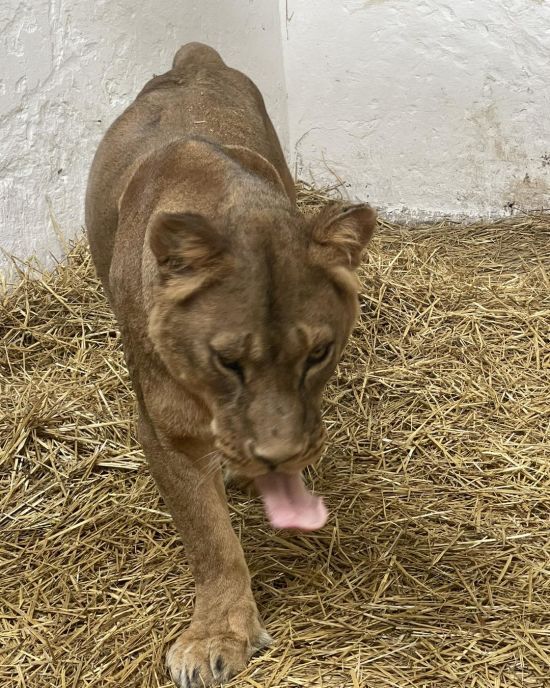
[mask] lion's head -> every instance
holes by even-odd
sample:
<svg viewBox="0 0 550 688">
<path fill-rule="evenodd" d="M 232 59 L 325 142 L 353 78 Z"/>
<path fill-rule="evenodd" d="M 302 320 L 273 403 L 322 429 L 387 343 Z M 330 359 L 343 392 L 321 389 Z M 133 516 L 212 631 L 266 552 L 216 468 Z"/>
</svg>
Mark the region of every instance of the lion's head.
<svg viewBox="0 0 550 688">
<path fill-rule="evenodd" d="M 376 213 L 367 205 L 331 204 L 312 219 L 307 219 L 289 205 L 267 207 L 259 200 L 247 202 L 245 211 L 233 206 L 219 219 L 196 214 L 158 213 L 150 223 L 149 242 L 159 267 L 160 280 L 148 328 L 155 347 L 172 375 L 203 398 L 212 413 L 212 426 L 219 448 L 239 473 L 251 478 L 273 471 L 296 472 L 320 456 L 324 436 L 320 411 L 322 392 L 338 362 L 357 315 L 357 284 L 353 273 L 376 224 Z"/>
</svg>

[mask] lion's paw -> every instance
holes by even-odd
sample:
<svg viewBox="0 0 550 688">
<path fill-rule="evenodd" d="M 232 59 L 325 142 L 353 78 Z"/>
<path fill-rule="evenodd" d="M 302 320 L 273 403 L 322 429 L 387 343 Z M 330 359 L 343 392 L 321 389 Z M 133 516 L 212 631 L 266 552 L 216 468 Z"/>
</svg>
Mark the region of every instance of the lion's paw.
<svg viewBox="0 0 550 688">
<path fill-rule="evenodd" d="M 270 644 L 271 639 L 268 633 L 262 629 L 251 639 L 247 637 L 241 637 L 234 633 L 216 634 L 210 634 L 191 627 L 178 638 L 167 653 L 166 663 L 173 681 L 180 688 L 200 688 L 217 685 L 227 681 L 244 668 L 250 657 L 257 651 Z"/>
</svg>

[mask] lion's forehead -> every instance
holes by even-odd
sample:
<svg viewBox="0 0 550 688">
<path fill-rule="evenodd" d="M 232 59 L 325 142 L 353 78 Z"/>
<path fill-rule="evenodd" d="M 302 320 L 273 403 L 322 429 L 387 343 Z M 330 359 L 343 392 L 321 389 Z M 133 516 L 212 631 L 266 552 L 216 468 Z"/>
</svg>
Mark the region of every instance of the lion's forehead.
<svg viewBox="0 0 550 688">
<path fill-rule="evenodd" d="M 231 329 L 217 332 L 213 338 L 211 344 L 217 350 L 236 357 L 245 357 L 252 362 L 259 364 L 268 361 L 274 362 L 297 359 L 319 344 L 330 341 L 333 337 L 332 328 L 325 324 L 316 325 L 303 321 L 288 321 L 290 322 L 269 323 L 262 327 L 257 325 L 248 331 L 241 329 L 237 331 Z"/>
</svg>

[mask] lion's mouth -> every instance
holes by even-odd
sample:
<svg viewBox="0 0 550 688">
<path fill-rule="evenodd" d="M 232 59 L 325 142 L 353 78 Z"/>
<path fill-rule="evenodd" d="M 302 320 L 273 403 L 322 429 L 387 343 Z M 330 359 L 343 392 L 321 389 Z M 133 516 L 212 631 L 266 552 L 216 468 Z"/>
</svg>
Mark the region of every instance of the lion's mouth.
<svg viewBox="0 0 550 688">
<path fill-rule="evenodd" d="M 299 462 L 294 461 L 293 471 L 288 465 L 287 472 L 274 471 L 258 475 L 256 466 L 242 462 L 240 453 L 235 451 L 233 444 L 226 441 L 220 435 L 216 436 L 216 446 L 224 457 L 236 468 L 236 474 L 252 479 L 262 499 L 265 511 L 272 527 L 279 529 L 290 529 L 306 531 L 317 530 L 324 526 L 328 518 L 328 512 L 323 500 L 320 496 L 312 494 L 306 487 L 300 468 L 310 464 L 321 455 L 324 444 L 325 432 L 321 425 L 317 436 Z"/>
<path fill-rule="evenodd" d="M 266 513 L 272 526 L 279 529 L 295 529 L 309 531 L 319 529 L 327 522 L 328 512 L 322 498 L 312 493 L 306 488 L 301 471 L 296 473 L 271 473 L 255 478 L 255 484 L 261 495 Z"/>
</svg>

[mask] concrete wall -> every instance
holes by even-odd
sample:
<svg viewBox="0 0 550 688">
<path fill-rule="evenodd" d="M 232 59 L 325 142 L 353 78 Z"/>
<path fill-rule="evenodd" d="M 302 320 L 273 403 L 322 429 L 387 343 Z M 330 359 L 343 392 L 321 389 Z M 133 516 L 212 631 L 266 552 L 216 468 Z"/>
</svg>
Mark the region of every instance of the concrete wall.
<svg viewBox="0 0 550 688">
<path fill-rule="evenodd" d="M 395 215 L 427 217 L 444 214 L 472 216 L 508 214 L 511 206 L 531 209 L 550 205 L 550 3 L 546 0 L 417 0 L 281 0 L 281 11 L 289 106 L 289 124 L 293 158 L 299 175 L 322 183 L 333 183 L 339 178 L 347 182 L 350 196 L 368 199 Z"/>
<path fill-rule="evenodd" d="M 299 175 L 322 184 L 343 180 L 350 198 L 368 199 L 390 214 L 421 218 L 447 214 L 470 217 L 505 214 L 515 207 L 534 208 L 550 204 L 550 2 L 546 0 L 418 0 L 224 0 L 0 0 L 0 247 L 23 258 L 35 253 L 42 259 L 59 249 L 54 227 L 70 237 L 82 224 L 83 196 L 89 164 L 100 136 L 151 75 L 168 69 L 176 47 L 190 40 L 203 40 L 218 48 L 229 63 L 248 72 L 261 88 L 284 143 L 290 142 L 291 165 Z"/>
<path fill-rule="evenodd" d="M 138 0 L 0 0 L 0 248 L 21 258 L 35 254 L 44 261 L 51 251 L 58 255 L 60 248 L 54 229 L 55 224 L 68 237 L 80 229 L 83 217 L 83 199 L 88 170 L 96 146 L 105 129 L 133 98 L 148 78 L 169 69 L 174 51 L 182 44 L 191 40 L 205 41 L 218 48 L 229 64 L 247 71 L 262 89 L 270 112 L 285 142 L 287 138 L 286 103 L 278 6 L 273 0 Z M 7 265 L 6 259 L 0 255 L 0 268 Z"/>
</svg>

